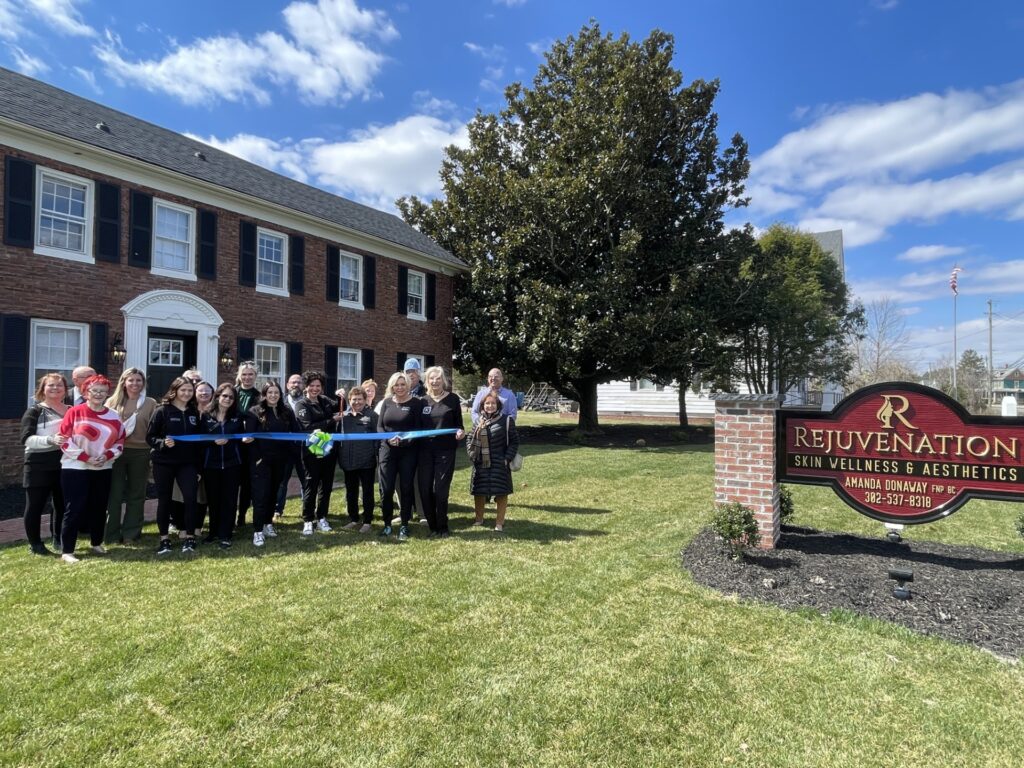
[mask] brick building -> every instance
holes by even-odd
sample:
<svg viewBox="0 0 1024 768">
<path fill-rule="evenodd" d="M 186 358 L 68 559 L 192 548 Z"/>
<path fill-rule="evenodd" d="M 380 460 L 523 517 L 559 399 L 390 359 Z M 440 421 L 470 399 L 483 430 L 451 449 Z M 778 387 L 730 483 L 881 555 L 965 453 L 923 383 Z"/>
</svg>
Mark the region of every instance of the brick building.
<svg viewBox="0 0 1024 768">
<path fill-rule="evenodd" d="M 322 369 L 333 382 L 348 386 L 372 376 L 382 383 L 408 355 L 450 366 L 453 279 L 466 265 L 396 217 L 289 179 L 201 143 L 8 70 L 0 69 L 0 232 L 0 486 L 19 481 L 22 459 L 18 425 L 41 373 L 88 364 L 114 378 L 128 365 L 147 370 L 150 394 L 159 398 L 172 377 L 195 365 L 213 382 L 232 380 L 237 361 L 256 360 L 262 378 L 282 378 L 307 368 Z"/>
</svg>

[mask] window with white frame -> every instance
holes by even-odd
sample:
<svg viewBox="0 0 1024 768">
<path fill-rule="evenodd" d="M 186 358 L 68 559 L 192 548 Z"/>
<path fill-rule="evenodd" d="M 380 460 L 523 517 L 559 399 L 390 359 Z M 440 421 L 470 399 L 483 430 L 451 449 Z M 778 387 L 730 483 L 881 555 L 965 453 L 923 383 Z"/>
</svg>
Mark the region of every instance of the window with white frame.
<svg viewBox="0 0 1024 768">
<path fill-rule="evenodd" d="M 71 373 L 75 367 L 88 364 L 88 325 L 46 320 L 31 320 L 30 370 L 28 397 L 30 402 L 41 375 L 55 371 L 64 375 L 69 387 L 73 386 L 71 382 Z"/>
<path fill-rule="evenodd" d="M 92 181 L 37 166 L 36 189 L 36 253 L 83 261 L 92 262 L 92 215 L 94 188 Z"/>
<path fill-rule="evenodd" d="M 255 360 L 257 372 L 257 381 L 256 385 L 258 388 L 270 380 L 275 380 L 283 386 L 285 381 L 284 371 L 285 351 L 285 343 L 257 340 L 255 344 Z"/>
<path fill-rule="evenodd" d="M 286 278 L 287 266 L 287 239 L 284 235 L 260 228 L 257 237 L 257 272 L 256 289 L 259 291 L 287 296 Z"/>
<path fill-rule="evenodd" d="M 157 366 L 183 368 L 184 342 L 179 339 L 172 339 L 153 337 L 149 339 L 148 366 Z"/>
<path fill-rule="evenodd" d="M 362 281 L 362 256 L 341 252 L 340 257 L 340 270 L 339 301 L 341 305 L 362 309 L 361 291 Z"/>
<path fill-rule="evenodd" d="M 195 280 L 194 256 L 195 250 L 195 213 L 193 209 L 160 200 L 154 200 L 152 262 L 152 273 Z"/>
<path fill-rule="evenodd" d="M 361 382 L 361 351 L 353 349 L 338 349 L 337 379 L 338 387 L 347 390 Z"/>
<path fill-rule="evenodd" d="M 425 319 L 425 274 L 409 270 L 407 284 L 407 312 L 409 317 L 420 319 Z"/>
</svg>

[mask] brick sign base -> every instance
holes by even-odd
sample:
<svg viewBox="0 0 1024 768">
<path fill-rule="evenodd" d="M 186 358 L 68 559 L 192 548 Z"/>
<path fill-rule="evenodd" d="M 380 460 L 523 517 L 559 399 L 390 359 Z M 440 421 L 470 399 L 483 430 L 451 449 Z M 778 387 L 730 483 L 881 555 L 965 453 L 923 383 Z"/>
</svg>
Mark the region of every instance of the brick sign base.
<svg viewBox="0 0 1024 768">
<path fill-rule="evenodd" d="M 744 395 L 732 393 L 715 395 L 715 504 L 739 502 L 753 510 L 760 532 L 760 549 L 774 549 L 780 535 L 779 506 L 779 488 L 776 477 L 775 432 L 776 409 L 781 405 L 778 395 Z"/>
</svg>

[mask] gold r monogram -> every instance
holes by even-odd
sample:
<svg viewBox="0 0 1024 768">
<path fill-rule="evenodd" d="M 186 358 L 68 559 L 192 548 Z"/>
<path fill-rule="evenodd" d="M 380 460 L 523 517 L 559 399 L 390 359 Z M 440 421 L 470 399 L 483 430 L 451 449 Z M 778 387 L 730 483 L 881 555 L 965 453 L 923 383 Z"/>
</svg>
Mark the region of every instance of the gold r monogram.
<svg viewBox="0 0 1024 768">
<path fill-rule="evenodd" d="M 883 404 L 876 415 L 881 422 L 884 428 L 889 429 L 893 428 L 891 421 L 893 417 L 897 418 L 909 429 L 915 430 L 918 428 L 913 425 L 902 415 L 909 407 L 909 402 L 906 397 L 899 395 L 880 395 L 883 399 Z M 899 407 L 894 406 L 894 401 L 899 401 Z"/>
</svg>

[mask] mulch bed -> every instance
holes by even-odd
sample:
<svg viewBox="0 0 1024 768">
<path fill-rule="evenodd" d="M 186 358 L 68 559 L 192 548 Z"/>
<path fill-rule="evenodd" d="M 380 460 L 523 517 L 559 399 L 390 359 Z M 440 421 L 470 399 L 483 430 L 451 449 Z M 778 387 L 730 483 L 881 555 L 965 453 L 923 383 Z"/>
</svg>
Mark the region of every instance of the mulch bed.
<svg viewBox="0 0 1024 768">
<path fill-rule="evenodd" d="M 1024 648 L 1024 555 L 920 541 L 893 542 L 855 535 L 785 526 L 776 551 L 753 551 L 738 562 L 731 559 L 719 537 L 709 528 L 701 532 L 683 552 L 683 563 L 698 583 L 746 599 L 770 603 L 788 610 L 811 608 L 824 614 L 839 609 L 907 626 L 914 631 L 972 645 L 1005 657 L 1020 657 Z M 909 601 L 893 598 L 894 582 L 887 577 L 889 568 L 910 569 L 914 575 Z"/>
</svg>

